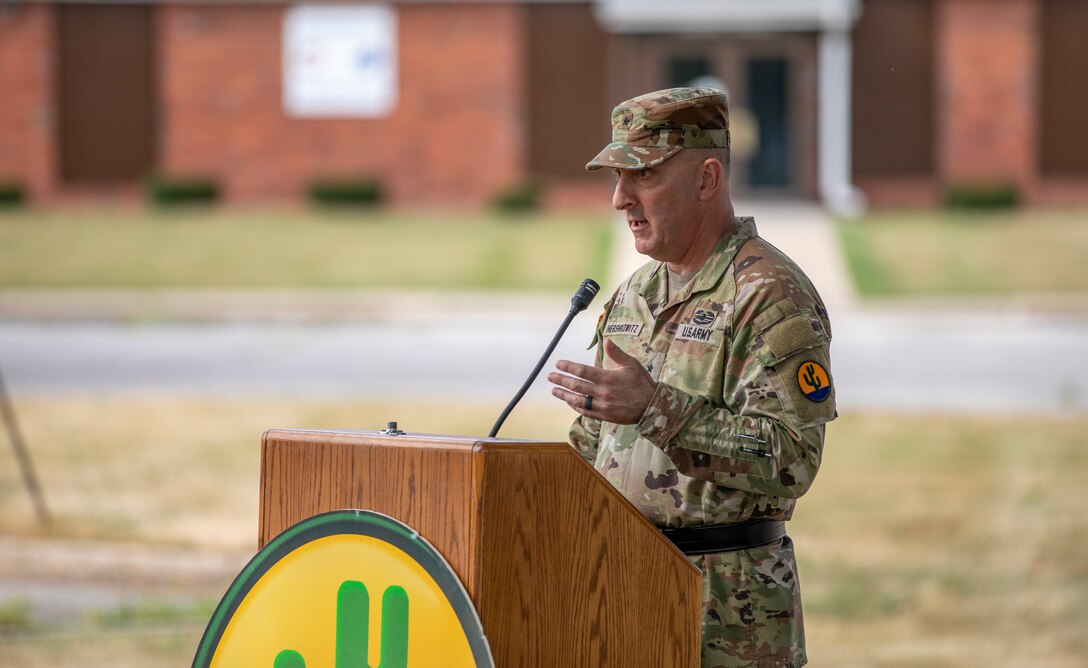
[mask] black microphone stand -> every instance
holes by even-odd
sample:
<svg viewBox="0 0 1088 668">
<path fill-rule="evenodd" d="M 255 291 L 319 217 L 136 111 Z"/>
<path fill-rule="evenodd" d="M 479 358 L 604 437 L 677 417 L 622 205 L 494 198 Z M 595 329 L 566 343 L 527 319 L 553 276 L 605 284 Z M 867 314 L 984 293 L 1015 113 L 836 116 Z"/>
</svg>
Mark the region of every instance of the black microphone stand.
<svg viewBox="0 0 1088 668">
<path fill-rule="evenodd" d="M 510 413 L 528 390 L 540 372 L 565 332 L 576 315 L 587 308 L 599 289 L 599 285 L 591 279 L 586 278 L 572 298 L 572 306 L 544 353 L 520 389 L 503 411 L 491 429 L 488 438 L 495 438 L 502 425 Z"/>
</svg>

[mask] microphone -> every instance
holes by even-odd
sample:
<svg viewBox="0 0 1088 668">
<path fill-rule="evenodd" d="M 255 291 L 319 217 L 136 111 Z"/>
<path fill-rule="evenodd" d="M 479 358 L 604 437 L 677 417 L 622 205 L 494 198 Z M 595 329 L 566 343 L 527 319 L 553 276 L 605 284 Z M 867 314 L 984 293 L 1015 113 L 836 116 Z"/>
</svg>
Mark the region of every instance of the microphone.
<svg viewBox="0 0 1088 668">
<path fill-rule="evenodd" d="M 487 438 L 495 438 L 502 425 L 510 413 L 527 391 L 540 372 L 575 316 L 588 307 L 600 289 L 598 284 L 587 277 L 582 283 L 571 299 L 571 308 L 544 353 L 527 379 L 496 421 Z"/>
<path fill-rule="evenodd" d="M 571 300 L 572 305 L 571 310 L 575 313 L 581 312 L 587 308 L 599 291 L 599 285 L 591 279 L 586 278 L 573 296 Z"/>
</svg>

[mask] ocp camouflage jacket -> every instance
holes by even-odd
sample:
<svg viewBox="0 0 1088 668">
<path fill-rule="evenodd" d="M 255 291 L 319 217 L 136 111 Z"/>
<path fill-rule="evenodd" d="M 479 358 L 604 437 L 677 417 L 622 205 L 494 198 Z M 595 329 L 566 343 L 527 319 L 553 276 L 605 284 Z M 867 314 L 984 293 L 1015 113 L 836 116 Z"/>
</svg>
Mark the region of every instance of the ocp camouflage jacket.
<svg viewBox="0 0 1088 668">
<path fill-rule="evenodd" d="M 810 281 L 789 258 L 758 236 L 753 219 L 740 217 L 696 276 L 669 303 L 666 266 L 658 261 L 646 264 L 621 285 L 606 305 L 591 346 L 598 345 L 596 365 L 607 367 L 614 364 L 604 356 L 602 340 L 608 338 L 639 360 L 659 385 L 655 395 L 638 424 L 619 425 L 582 417 L 573 424 L 569 437 L 574 448 L 657 526 L 680 527 L 739 522 L 758 518 L 790 519 L 797 499 L 809 489 L 820 465 L 825 424 L 836 416 L 835 393 L 830 374 L 829 349 L 831 330 L 826 310 Z"/>
</svg>

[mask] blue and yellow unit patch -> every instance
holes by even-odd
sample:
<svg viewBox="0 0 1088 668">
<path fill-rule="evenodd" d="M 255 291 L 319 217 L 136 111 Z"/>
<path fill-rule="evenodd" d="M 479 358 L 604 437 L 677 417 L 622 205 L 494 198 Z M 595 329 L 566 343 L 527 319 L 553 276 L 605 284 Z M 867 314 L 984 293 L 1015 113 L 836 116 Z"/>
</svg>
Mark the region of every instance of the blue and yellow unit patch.
<svg viewBox="0 0 1088 668">
<path fill-rule="evenodd" d="M 814 402 L 823 402 L 830 396 L 831 384 L 829 375 L 822 365 L 814 361 L 806 361 L 801 364 L 797 373 L 797 383 L 805 397 Z"/>
</svg>

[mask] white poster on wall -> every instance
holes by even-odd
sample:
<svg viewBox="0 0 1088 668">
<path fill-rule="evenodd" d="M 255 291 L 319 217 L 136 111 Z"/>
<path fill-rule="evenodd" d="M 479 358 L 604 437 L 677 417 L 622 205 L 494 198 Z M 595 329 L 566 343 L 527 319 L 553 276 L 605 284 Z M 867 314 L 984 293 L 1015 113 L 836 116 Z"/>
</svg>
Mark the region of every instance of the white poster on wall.
<svg viewBox="0 0 1088 668">
<path fill-rule="evenodd" d="M 396 14 L 392 8 L 382 5 L 300 5 L 288 9 L 285 14 L 283 36 L 283 102 L 286 113 L 294 117 L 381 117 L 390 113 L 397 103 L 397 63 Z"/>
</svg>

